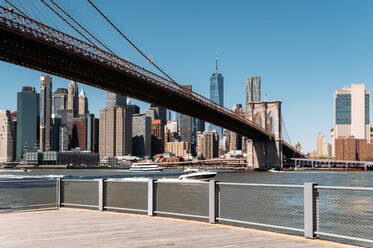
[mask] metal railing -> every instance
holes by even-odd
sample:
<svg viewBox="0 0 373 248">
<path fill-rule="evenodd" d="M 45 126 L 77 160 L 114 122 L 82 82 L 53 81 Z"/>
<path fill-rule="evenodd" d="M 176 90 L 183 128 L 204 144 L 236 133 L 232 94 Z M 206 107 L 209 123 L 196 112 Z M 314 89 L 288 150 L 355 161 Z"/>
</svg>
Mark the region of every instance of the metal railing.
<svg viewBox="0 0 373 248">
<path fill-rule="evenodd" d="M 4 201 L 1 197 L 10 189 L 31 192 L 33 198 L 39 196 L 39 202 L 21 204 L 15 201 L 5 204 L 7 209 L 42 207 L 52 206 L 63 207 L 93 208 L 102 211 L 106 210 L 130 212 L 146 214 L 150 216 L 159 215 L 201 220 L 213 223 L 232 224 L 282 232 L 301 234 L 310 239 L 317 238 L 329 239 L 337 241 L 349 241 L 355 244 L 373 244 L 373 210 L 373 188 L 321 186 L 315 183 L 307 183 L 301 185 L 235 183 L 221 182 L 212 180 L 208 182 L 194 182 L 171 180 L 139 179 L 124 179 L 68 180 L 63 179 L 51 180 L 30 180 L 0 181 L 0 209 Z M 49 196 L 41 199 L 43 193 Z"/>
<path fill-rule="evenodd" d="M 285 230 L 293 232 L 304 232 L 304 225 L 303 218 L 299 220 L 299 216 L 303 216 L 303 206 L 304 198 L 303 193 L 304 189 L 304 185 L 289 185 L 267 184 L 234 183 L 218 182 L 217 184 L 218 201 L 218 211 L 216 221 L 242 224 L 280 230 Z"/>
<path fill-rule="evenodd" d="M 58 194 L 56 194 L 58 187 L 55 180 L 4 180 L 0 182 L 0 212 L 16 210 L 20 210 L 40 208 L 57 208 L 57 200 L 56 198 Z M 27 198 L 23 197 L 27 194 Z"/>
<path fill-rule="evenodd" d="M 348 187 L 326 186 L 321 186 L 315 185 L 314 188 L 318 195 L 317 223 L 317 227 L 315 231 L 315 235 L 332 238 L 339 240 L 348 240 L 357 242 L 358 244 L 363 243 L 368 243 L 373 244 L 373 230 L 372 226 L 373 222 L 373 188 L 361 187 Z M 328 199 L 327 203 L 324 201 Z"/>
<path fill-rule="evenodd" d="M 274 134 L 263 128 L 253 121 L 247 119 L 231 110 L 224 107 L 199 94 L 196 93 L 178 84 L 141 67 L 104 50 L 93 44 L 90 44 L 53 28 L 7 8 L 0 6 L 0 24 L 1 24 L 8 28 L 29 36 L 34 39 L 38 39 L 44 42 L 47 42 L 62 49 L 75 53 L 80 56 L 84 56 L 95 61 L 109 66 L 122 72 L 128 73 L 132 76 L 146 80 L 149 84 L 153 84 L 179 94 L 195 102 L 198 102 L 225 115 L 251 126 L 253 128 L 270 137 L 274 137 Z"/>
</svg>

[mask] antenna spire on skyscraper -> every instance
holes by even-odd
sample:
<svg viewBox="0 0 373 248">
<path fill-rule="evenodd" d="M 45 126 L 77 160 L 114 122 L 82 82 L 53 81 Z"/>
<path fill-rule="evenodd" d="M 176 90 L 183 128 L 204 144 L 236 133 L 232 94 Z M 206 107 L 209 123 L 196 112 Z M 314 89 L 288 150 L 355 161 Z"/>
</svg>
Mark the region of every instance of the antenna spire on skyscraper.
<svg viewBox="0 0 373 248">
<path fill-rule="evenodd" d="M 216 51 L 216 73 L 218 73 L 218 54 Z"/>
</svg>

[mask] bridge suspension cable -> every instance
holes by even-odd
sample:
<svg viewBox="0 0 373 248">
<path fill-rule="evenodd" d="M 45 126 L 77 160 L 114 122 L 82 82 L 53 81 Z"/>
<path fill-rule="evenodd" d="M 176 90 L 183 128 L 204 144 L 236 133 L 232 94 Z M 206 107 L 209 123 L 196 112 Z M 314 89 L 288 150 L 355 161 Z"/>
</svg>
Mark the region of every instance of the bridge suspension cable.
<svg viewBox="0 0 373 248">
<path fill-rule="evenodd" d="M 15 9 L 21 14 L 27 17 L 29 16 L 23 12 L 23 11 L 18 8 L 13 4 L 9 1 L 8 0 L 4 0 L 5 2 L 9 4 L 9 5 Z"/>
<path fill-rule="evenodd" d="M 164 75 L 173 83 L 179 86 L 173 78 L 171 77 L 158 66 L 147 56 L 125 35 L 121 32 L 117 26 L 113 24 L 107 16 L 90 0 L 87 0 L 91 5 L 115 30 L 132 45 L 146 60 L 147 61 L 155 67 Z M 188 92 L 191 91 L 186 89 L 187 93 Z"/>
<path fill-rule="evenodd" d="M 285 132 L 286 135 L 290 145 L 292 145 L 292 143 L 286 128 L 285 122 L 283 118 L 283 116 L 281 117 Z"/>
<path fill-rule="evenodd" d="M 282 122 L 284 127 L 285 133 L 289 142 L 290 146 L 293 146 L 291 140 L 287 131 L 287 130 L 283 116 L 282 114 L 281 116 Z M 293 157 L 296 157 L 296 151 L 294 148 L 293 153 Z"/>
<path fill-rule="evenodd" d="M 77 25 L 89 35 L 100 44 L 105 48 L 111 53 L 116 56 L 117 56 L 115 52 L 114 52 L 106 45 L 97 38 L 83 26 L 74 18 L 68 13 L 58 4 L 53 0 L 50 0 L 50 2 L 54 5 L 67 16 Z"/>
<path fill-rule="evenodd" d="M 90 43 L 94 46 L 95 46 L 97 45 L 93 42 L 81 32 L 62 16 L 48 4 L 43 0 L 39 0 L 53 12 L 61 19 L 72 28 L 88 41 Z"/>
</svg>

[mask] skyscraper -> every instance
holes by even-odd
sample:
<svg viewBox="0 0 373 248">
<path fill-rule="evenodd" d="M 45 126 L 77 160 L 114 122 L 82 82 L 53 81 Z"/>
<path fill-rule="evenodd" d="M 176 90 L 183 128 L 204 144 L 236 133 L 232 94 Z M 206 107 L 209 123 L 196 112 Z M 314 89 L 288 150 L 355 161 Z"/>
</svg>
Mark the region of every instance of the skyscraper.
<svg viewBox="0 0 373 248">
<path fill-rule="evenodd" d="M 196 119 L 196 132 L 204 132 L 205 130 L 205 122 L 204 120 Z"/>
<path fill-rule="evenodd" d="M 122 156 L 132 154 L 132 112 L 135 111 L 131 109 L 127 109 L 126 104 L 126 97 L 120 96 L 113 93 L 107 92 L 106 103 L 107 104 L 106 108 L 100 111 L 99 132 L 99 151 L 100 155 L 113 157 L 114 156 Z"/>
<path fill-rule="evenodd" d="M 370 91 L 365 89 L 365 84 L 352 84 L 351 87 L 346 87 L 342 89 L 335 91 L 334 96 L 334 114 L 335 136 L 336 138 L 340 138 L 353 137 L 356 139 L 366 139 L 370 137 L 370 118 L 369 114 L 370 109 L 369 107 Z"/>
<path fill-rule="evenodd" d="M 74 148 L 80 147 L 83 150 L 94 152 L 98 152 L 97 145 L 98 139 L 97 134 L 98 124 L 97 120 L 93 114 L 86 114 L 84 117 L 82 116 L 78 118 L 72 118 L 72 134 L 71 147 Z"/>
<path fill-rule="evenodd" d="M 122 156 L 132 154 L 133 149 L 132 146 L 132 114 L 125 108 L 121 107 L 117 107 L 116 110 L 116 156 Z"/>
<path fill-rule="evenodd" d="M 52 114 L 51 122 L 52 126 L 52 130 L 51 134 L 52 138 L 51 149 L 53 151 L 60 151 L 60 138 L 61 120 L 60 115 Z"/>
<path fill-rule="evenodd" d="M 247 77 L 246 80 L 246 105 L 251 102 L 256 102 L 261 101 L 261 78 L 258 76 L 254 76 L 252 77 Z"/>
<path fill-rule="evenodd" d="M 195 154 L 195 150 L 197 139 L 196 123 L 196 119 L 187 115 L 181 114 L 178 115 L 179 120 L 180 134 L 181 141 L 188 142 L 189 147 L 188 148 L 188 152 L 194 154 Z M 182 87 L 192 90 L 192 85 L 183 85 Z"/>
<path fill-rule="evenodd" d="M 19 161 L 21 160 L 25 152 L 34 151 L 38 148 L 39 140 L 39 129 L 40 131 L 39 122 L 39 94 L 35 92 L 35 88 L 29 87 L 22 87 L 22 92 L 17 92 L 17 137 L 16 160 Z"/>
<path fill-rule="evenodd" d="M 100 121 L 99 126 L 100 124 L 99 139 L 99 152 L 101 156 L 107 156 L 111 157 L 116 156 L 116 108 L 114 107 L 107 107 L 104 109 L 100 110 Z"/>
<path fill-rule="evenodd" d="M 46 75 L 41 75 L 40 94 L 40 149 L 43 151 L 50 151 L 51 147 L 51 134 L 52 128 L 51 124 L 52 104 L 52 78 Z"/>
<path fill-rule="evenodd" d="M 216 55 L 216 72 L 211 75 L 210 80 L 210 100 L 222 106 L 224 106 L 224 79 L 222 74 L 218 73 L 218 58 Z M 215 130 L 217 131 L 220 137 L 222 137 L 223 133 L 223 129 L 222 128 L 212 124 L 211 125 L 210 123 L 209 128 L 210 131 Z"/>
<path fill-rule="evenodd" d="M 57 114 L 57 111 L 60 110 L 65 110 L 67 107 L 67 97 L 68 93 L 67 89 L 63 88 L 58 88 L 52 95 L 52 114 Z"/>
<path fill-rule="evenodd" d="M 79 95 L 79 105 L 78 112 L 79 116 L 84 115 L 84 116 L 88 114 L 89 114 L 88 107 L 88 97 L 87 99 L 83 86 Z"/>
<path fill-rule="evenodd" d="M 126 107 L 127 98 L 128 97 L 124 96 L 111 92 L 107 91 L 106 94 L 106 106 L 109 107 Z"/>
<path fill-rule="evenodd" d="M 144 114 L 135 114 L 132 118 L 132 153 L 134 156 L 143 157 L 150 157 L 151 155 L 151 118 L 147 116 Z"/>
<path fill-rule="evenodd" d="M 164 153 L 164 141 L 165 137 L 164 132 L 164 124 L 163 120 L 159 119 L 155 120 L 153 120 L 151 124 L 151 143 L 152 155 L 160 154 Z"/>
<path fill-rule="evenodd" d="M 162 120 L 164 124 L 167 122 L 167 109 L 166 109 L 163 107 L 153 104 L 151 104 L 151 108 L 149 109 L 154 109 L 156 111 L 157 115 L 157 119 L 158 119 Z"/>
<path fill-rule="evenodd" d="M 78 87 L 75 81 L 70 81 L 68 88 L 68 92 L 67 107 L 68 110 L 72 110 L 73 112 L 74 117 L 76 117 L 77 116 L 79 111 L 78 110 L 79 99 L 78 98 Z"/>
<path fill-rule="evenodd" d="M 132 119 L 130 114 L 125 108 L 121 107 L 107 107 L 100 111 L 100 118 L 99 125 L 100 129 L 99 134 L 99 151 L 100 155 L 105 156 L 121 156 L 128 155 L 132 153 Z"/>
<path fill-rule="evenodd" d="M 326 140 L 326 137 L 321 135 L 321 133 L 318 133 L 317 140 L 317 156 L 322 157 L 327 157 L 328 155 L 328 144 Z"/>
<path fill-rule="evenodd" d="M 205 132 L 197 134 L 197 156 L 203 159 L 211 159 L 219 156 L 219 139 L 218 135 L 216 131 L 213 131 L 209 132 L 205 131 Z"/>
<path fill-rule="evenodd" d="M 132 100 L 128 99 L 127 100 L 126 110 L 130 113 L 131 116 L 135 114 L 139 114 L 140 112 L 140 107 L 136 105 L 132 104 L 131 105 L 131 101 Z"/>
<path fill-rule="evenodd" d="M 234 132 L 230 131 L 229 136 L 229 151 L 236 150 L 241 150 L 242 148 L 242 136 Z M 238 114 L 243 114 L 242 107 L 242 105 L 241 104 L 237 104 L 232 108 L 232 112 L 233 111 Z"/>
<path fill-rule="evenodd" d="M 72 137 L 72 120 L 74 117 L 73 110 L 69 110 L 68 109 L 64 110 L 58 110 L 56 116 L 55 114 L 55 118 L 60 118 L 59 139 L 59 150 L 62 151 L 68 151 L 71 147 L 71 146 L 70 142 Z M 55 123 L 58 125 L 58 122 Z"/>
<path fill-rule="evenodd" d="M 9 110 L 0 110 L 0 162 L 12 162 L 14 157 L 15 152 L 14 149 L 15 138 L 15 134 L 12 121 L 11 118 L 11 114 Z"/>
<path fill-rule="evenodd" d="M 151 109 L 146 110 L 145 115 L 149 117 L 149 119 L 150 117 L 152 121 L 158 119 L 157 112 L 153 109 L 149 108 Z"/>
<path fill-rule="evenodd" d="M 166 151 L 168 141 L 169 142 L 174 142 L 179 140 L 178 131 L 178 125 L 177 121 L 175 121 L 169 120 L 165 126 L 164 129 L 165 129 L 164 134 L 165 135 L 164 142 L 164 147 Z"/>
</svg>

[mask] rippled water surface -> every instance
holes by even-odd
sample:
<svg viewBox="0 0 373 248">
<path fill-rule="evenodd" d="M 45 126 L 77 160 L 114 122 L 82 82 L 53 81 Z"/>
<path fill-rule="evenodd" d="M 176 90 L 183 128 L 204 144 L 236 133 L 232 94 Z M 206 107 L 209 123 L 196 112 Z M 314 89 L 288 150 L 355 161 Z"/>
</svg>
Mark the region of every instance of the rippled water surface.
<svg viewBox="0 0 373 248">
<path fill-rule="evenodd" d="M 106 206 L 114 208 L 122 208 L 147 211 L 147 178 L 160 179 L 157 184 L 156 209 L 160 213 L 180 213 L 185 215 L 208 216 L 208 183 L 179 184 L 177 178 L 184 172 L 180 170 L 165 170 L 160 173 L 141 173 L 115 169 L 33 169 L 27 172 L 20 170 L 0 170 L 0 181 L 15 180 L 20 180 L 20 183 L 0 183 L 0 209 L 6 210 L 10 207 L 15 207 L 27 204 L 37 207 L 41 204 L 49 203 L 54 207 L 56 202 L 56 184 L 53 179 L 46 182 L 35 182 L 31 180 L 60 178 L 71 179 L 89 179 L 108 178 L 106 185 Z M 302 229 L 304 224 L 303 188 L 252 187 L 235 185 L 221 185 L 218 189 L 219 200 L 218 205 L 218 212 L 220 218 Z M 373 193 L 369 192 L 342 190 L 320 190 L 318 203 L 319 209 L 319 231 L 368 239 L 373 239 Z M 236 182 L 270 184 L 281 184 L 302 185 L 307 182 L 314 182 L 320 185 L 335 186 L 373 187 L 373 171 L 323 171 L 314 170 L 310 171 L 260 172 L 246 171 L 248 172 L 220 171 L 215 179 L 220 182 Z M 89 182 L 64 182 L 64 202 L 73 204 L 90 205 L 96 208 L 98 201 L 98 181 Z M 139 179 L 146 179 L 141 182 L 128 181 L 128 178 Z"/>
</svg>

